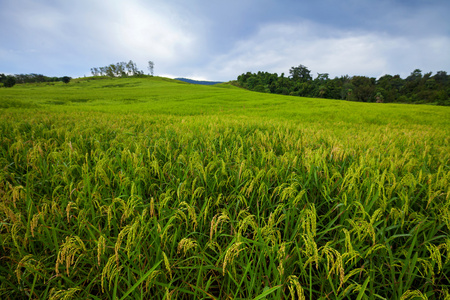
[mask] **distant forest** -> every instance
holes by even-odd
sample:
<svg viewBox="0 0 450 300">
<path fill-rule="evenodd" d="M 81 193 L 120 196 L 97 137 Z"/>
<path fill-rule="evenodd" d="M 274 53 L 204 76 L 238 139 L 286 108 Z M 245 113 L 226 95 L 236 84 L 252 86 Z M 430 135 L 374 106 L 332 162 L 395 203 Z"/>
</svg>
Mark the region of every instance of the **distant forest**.
<svg viewBox="0 0 450 300">
<path fill-rule="evenodd" d="M 450 76 L 444 71 L 440 71 L 433 75 L 432 72 L 422 74 L 421 69 L 416 69 L 407 77 L 403 79 L 398 75 L 385 75 L 377 79 L 372 77 L 358 76 L 351 77 L 347 75 L 330 79 L 328 73 L 318 73 L 317 77 L 313 79 L 311 72 L 307 67 L 300 65 L 289 70 L 289 76 L 285 77 L 284 72 L 279 77 L 277 73 L 260 72 L 256 73 L 247 72 L 239 76 L 235 82 L 238 86 L 252 91 L 297 96 L 347 100 L 351 101 L 387 103 L 404 103 L 450 105 Z"/>
<path fill-rule="evenodd" d="M 30 74 L 22 74 L 10 75 L 0 74 L 0 87 L 4 86 L 5 87 L 11 87 L 15 85 L 17 83 L 23 84 L 24 83 L 35 83 L 54 82 L 61 81 L 65 83 L 68 83 L 71 79 L 72 78 L 68 76 L 60 77 L 50 77 L 39 74 L 32 73 Z"/>
<path fill-rule="evenodd" d="M 222 83 L 224 82 L 214 81 L 206 81 L 196 80 L 185 78 L 175 78 L 175 80 L 183 81 L 184 82 L 193 84 L 208 85 L 213 85 Z"/>
</svg>

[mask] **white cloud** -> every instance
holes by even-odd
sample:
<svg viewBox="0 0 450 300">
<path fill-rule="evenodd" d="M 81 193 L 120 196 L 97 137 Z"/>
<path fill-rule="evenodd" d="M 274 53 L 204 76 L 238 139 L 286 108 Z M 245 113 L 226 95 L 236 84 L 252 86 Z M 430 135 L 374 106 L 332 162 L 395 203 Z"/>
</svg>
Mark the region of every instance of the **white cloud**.
<svg viewBox="0 0 450 300">
<path fill-rule="evenodd" d="M 157 57 L 160 63 L 176 63 L 183 57 L 192 57 L 195 53 L 195 49 L 198 41 L 191 28 L 176 11 L 167 11 L 169 8 L 161 7 L 148 7 L 137 1 L 128 1 L 120 9 L 120 19 L 116 21 L 111 31 L 108 31 L 108 39 L 113 40 L 116 44 L 115 52 L 119 55 L 135 57 L 138 60 L 148 60 Z"/>
<path fill-rule="evenodd" d="M 34 67 L 46 72 L 50 69 L 56 70 L 64 68 L 88 74 L 91 67 L 101 66 L 106 64 L 132 60 L 136 62 L 140 68 L 145 70 L 148 59 L 155 61 L 156 68 L 163 66 L 172 67 L 184 60 L 193 60 L 197 54 L 200 41 L 197 34 L 200 30 L 198 22 L 189 20 L 179 11 L 162 2 L 149 3 L 141 0 L 115 1 L 96 1 L 60 2 L 52 3 L 45 1 L 38 3 L 25 0 L 19 0 L 23 5 L 19 3 L 6 7 L 10 12 L 9 19 L 14 26 L 7 43 L 0 47 L 3 52 L 13 53 L 16 58 L 15 65 L 21 64 L 30 66 L 31 61 L 22 53 L 34 50 Z"/>
</svg>

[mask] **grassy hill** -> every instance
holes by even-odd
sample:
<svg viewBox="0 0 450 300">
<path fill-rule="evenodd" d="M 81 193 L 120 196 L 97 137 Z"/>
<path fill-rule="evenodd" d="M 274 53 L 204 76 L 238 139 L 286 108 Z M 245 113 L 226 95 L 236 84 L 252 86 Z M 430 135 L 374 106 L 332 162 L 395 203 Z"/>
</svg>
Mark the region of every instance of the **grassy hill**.
<svg viewBox="0 0 450 300">
<path fill-rule="evenodd" d="M 121 79 L 82 78 L 63 83 L 18 85 L 0 91 L 0 299 L 127 299 L 337 299 L 428 299 L 449 297 L 450 247 L 450 107 L 363 103 L 294 97 L 251 92 L 226 84 L 211 86 L 193 85 L 165 78 L 148 77 Z"/>
<path fill-rule="evenodd" d="M 377 104 L 352 102 L 337 100 L 305 98 L 251 92 L 226 84 L 221 84 L 213 86 L 191 85 L 173 79 L 155 77 L 145 78 L 107 78 L 100 79 L 86 78 L 76 79 L 67 85 L 62 83 L 36 84 L 18 85 L 11 89 L 0 89 L 0 108 L 24 108 L 36 110 L 77 111 L 133 112 L 158 114 L 181 115 L 220 115 L 265 117 L 288 120 L 295 122 L 346 123 L 362 125 L 366 124 L 395 125 L 413 125 L 417 124 L 443 126 L 450 124 L 449 109 L 435 106 L 421 106 L 394 104 Z"/>
</svg>

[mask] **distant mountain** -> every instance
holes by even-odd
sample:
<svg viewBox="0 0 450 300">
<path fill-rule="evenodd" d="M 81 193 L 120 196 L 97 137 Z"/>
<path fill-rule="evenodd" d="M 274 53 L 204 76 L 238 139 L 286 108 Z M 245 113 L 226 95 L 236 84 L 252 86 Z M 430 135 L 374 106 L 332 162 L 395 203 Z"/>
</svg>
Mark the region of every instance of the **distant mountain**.
<svg viewBox="0 0 450 300">
<path fill-rule="evenodd" d="M 175 80 L 177 80 L 193 84 L 208 85 L 212 85 L 222 83 L 224 82 L 212 81 L 202 81 L 194 80 L 186 78 L 175 78 Z"/>
</svg>

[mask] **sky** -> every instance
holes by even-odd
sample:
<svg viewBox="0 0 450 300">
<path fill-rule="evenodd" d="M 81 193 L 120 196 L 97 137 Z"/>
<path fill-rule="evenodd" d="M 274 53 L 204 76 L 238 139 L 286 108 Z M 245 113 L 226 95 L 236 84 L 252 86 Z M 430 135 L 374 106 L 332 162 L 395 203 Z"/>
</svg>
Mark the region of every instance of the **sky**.
<svg viewBox="0 0 450 300">
<path fill-rule="evenodd" d="M 328 73 L 331 78 L 342 75 L 379 77 L 385 74 L 407 76 L 416 68 L 425 72 L 450 71 L 450 0 L 258 0 L 121 0 L 0 0 L 0 74 L 23 74 L 36 73 L 48 76 L 68 76 L 75 77 L 91 76 L 90 69 L 119 62 L 133 60 L 141 70 L 148 74 L 148 61 L 154 61 L 154 75 L 173 78 L 183 77 L 201 80 L 222 81 L 235 80 L 241 73 L 261 71 L 288 75 L 291 67 L 302 65 L 307 67 L 315 77 L 319 73 Z"/>
</svg>

